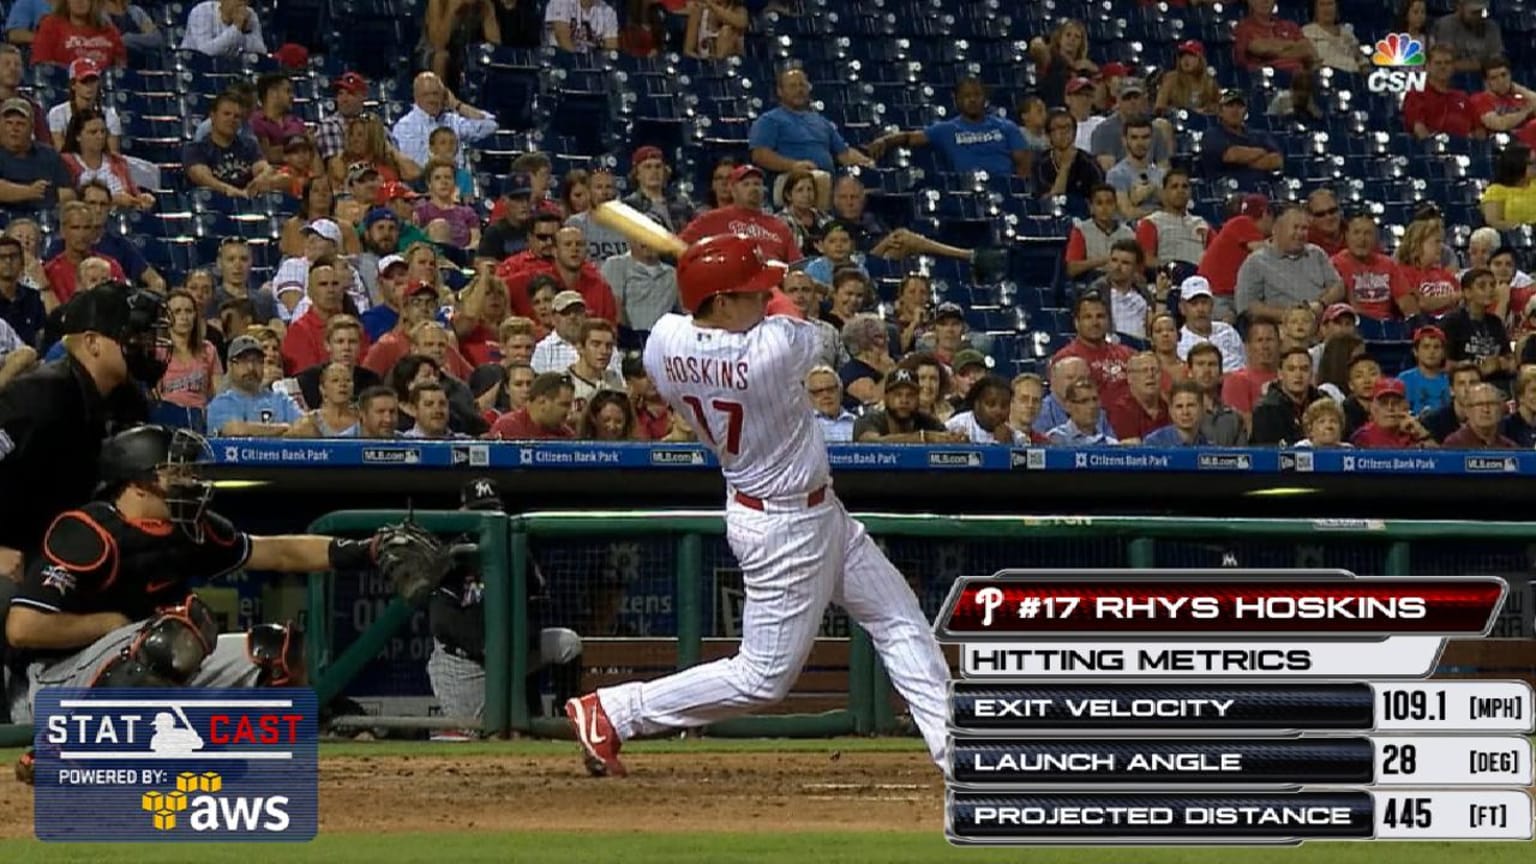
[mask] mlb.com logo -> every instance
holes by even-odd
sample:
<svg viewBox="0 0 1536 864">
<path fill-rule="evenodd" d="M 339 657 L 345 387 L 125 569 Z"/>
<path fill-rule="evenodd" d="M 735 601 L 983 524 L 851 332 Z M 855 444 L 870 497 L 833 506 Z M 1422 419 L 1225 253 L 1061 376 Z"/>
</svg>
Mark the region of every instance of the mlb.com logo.
<svg viewBox="0 0 1536 864">
<path fill-rule="evenodd" d="M 1377 42 L 1372 57 L 1372 63 L 1376 68 L 1368 75 L 1367 86 L 1371 92 L 1398 94 L 1409 92 L 1423 92 L 1427 83 L 1427 73 L 1423 68 L 1426 62 L 1426 55 L 1423 43 L 1405 33 L 1391 34 Z"/>
</svg>

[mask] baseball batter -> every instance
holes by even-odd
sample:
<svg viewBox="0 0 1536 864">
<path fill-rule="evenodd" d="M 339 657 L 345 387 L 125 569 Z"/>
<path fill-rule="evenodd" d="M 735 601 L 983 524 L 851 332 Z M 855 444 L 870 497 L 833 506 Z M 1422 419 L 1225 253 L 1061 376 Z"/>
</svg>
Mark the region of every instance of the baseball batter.
<svg viewBox="0 0 1536 864">
<path fill-rule="evenodd" d="M 945 757 L 947 665 L 909 584 L 832 492 L 826 448 L 802 382 L 819 355 L 818 329 L 798 318 L 766 313 L 786 268 L 766 261 L 751 239 L 723 234 L 694 244 L 680 257 L 677 270 L 681 306 L 693 315 L 665 314 L 652 330 L 644 355 L 645 367 L 663 397 L 718 456 L 727 485 L 727 541 L 740 563 L 747 596 L 739 654 L 648 682 L 631 682 L 570 700 L 565 705 L 593 775 L 624 775 L 619 753 L 623 740 L 669 729 L 700 726 L 775 703 L 787 695 L 806 660 L 829 600 L 843 606 L 869 633 L 897 688 L 906 699 L 936 763 Z M 779 296 L 772 307 L 793 308 Z"/>
</svg>

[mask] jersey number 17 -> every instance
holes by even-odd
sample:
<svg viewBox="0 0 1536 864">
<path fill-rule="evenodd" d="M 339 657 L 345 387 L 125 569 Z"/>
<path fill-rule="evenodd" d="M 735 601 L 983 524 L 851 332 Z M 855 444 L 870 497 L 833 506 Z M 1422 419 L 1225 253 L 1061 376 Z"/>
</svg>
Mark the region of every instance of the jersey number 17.
<svg viewBox="0 0 1536 864">
<path fill-rule="evenodd" d="M 744 413 L 744 408 L 741 403 L 720 399 L 713 400 L 709 405 L 715 410 L 725 415 L 726 434 L 723 443 L 715 436 L 701 400 L 697 396 L 689 395 L 683 397 L 683 401 L 689 406 L 694 416 L 695 424 L 700 434 L 713 446 L 722 447 L 725 453 L 732 456 L 739 455 Z"/>
</svg>

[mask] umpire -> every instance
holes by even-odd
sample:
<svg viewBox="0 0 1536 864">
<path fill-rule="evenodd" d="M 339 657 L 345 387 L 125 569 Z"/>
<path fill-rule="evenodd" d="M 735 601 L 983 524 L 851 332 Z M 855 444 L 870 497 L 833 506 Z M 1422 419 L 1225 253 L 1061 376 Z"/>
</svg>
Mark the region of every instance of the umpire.
<svg viewBox="0 0 1536 864">
<path fill-rule="evenodd" d="M 475 565 L 460 565 L 449 572 L 429 598 L 429 619 L 435 647 L 426 665 L 433 691 L 446 717 L 481 719 L 485 702 L 485 623 L 483 602 L 484 580 Z M 576 632 L 567 628 L 542 626 L 551 616 L 551 602 L 543 575 L 535 565 L 529 578 L 530 663 L 526 691 L 531 715 L 541 713 L 538 679 L 533 673 L 548 666 L 557 707 L 581 693 L 582 641 Z M 461 509 L 483 511 L 504 510 L 497 484 L 488 479 L 475 479 L 461 489 Z M 435 733 L 433 740 L 470 740 L 476 733 L 468 729 Z"/>
</svg>

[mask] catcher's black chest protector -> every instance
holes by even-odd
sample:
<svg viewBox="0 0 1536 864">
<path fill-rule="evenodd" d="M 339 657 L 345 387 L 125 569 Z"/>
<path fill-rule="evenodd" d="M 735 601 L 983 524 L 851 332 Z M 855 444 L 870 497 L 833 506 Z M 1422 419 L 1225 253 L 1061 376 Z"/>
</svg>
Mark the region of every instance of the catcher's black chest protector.
<svg viewBox="0 0 1536 864">
<path fill-rule="evenodd" d="M 142 522 L 126 520 L 116 509 L 102 502 L 94 502 L 58 517 L 45 535 L 44 554 L 32 563 L 16 602 L 46 611 L 80 614 L 116 611 L 135 621 L 152 617 L 158 608 L 183 602 L 193 585 L 242 567 L 250 554 L 250 537 L 238 531 L 224 518 L 210 512 L 204 514 L 204 540 L 196 542 L 169 522 Z"/>
</svg>

